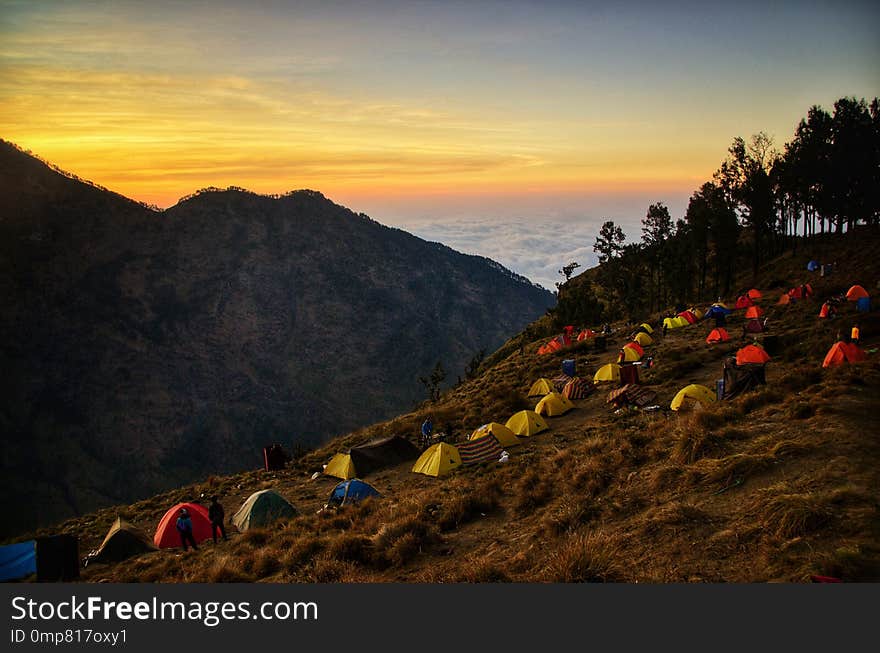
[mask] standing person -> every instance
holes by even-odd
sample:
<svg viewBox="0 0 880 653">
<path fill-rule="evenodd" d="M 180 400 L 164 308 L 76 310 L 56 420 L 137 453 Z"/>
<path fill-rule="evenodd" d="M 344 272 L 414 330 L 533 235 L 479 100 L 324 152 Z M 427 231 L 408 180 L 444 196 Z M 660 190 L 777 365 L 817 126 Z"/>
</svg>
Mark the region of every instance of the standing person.
<svg viewBox="0 0 880 653">
<path fill-rule="evenodd" d="M 850 338 L 851 342 L 856 343 L 854 344 L 859 344 L 860 334 L 859 324 L 857 321 L 853 326 L 851 330 L 851 334 Z"/>
<path fill-rule="evenodd" d="M 183 549 L 187 552 L 187 543 L 191 544 L 193 549 L 197 551 L 197 546 L 193 534 L 193 527 L 191 519 L 186 508 L 181 508 L 179 517 L 176 522 L 176 526 L 177 530 L 180 535 Z"/>
<path fill-rule="evenodd" d="M 222 536 L 224 541 L 227 541 L 227 537 L 223 523 L 225 515 L 224 509 L 219 502 L 219 499 L 216 495 L 212 497 L 212 501 L 208 513 L 212 528 L 212 535 L 214 543 L 217 544 L 217 536 L 218 528 Z"/>
<path fill-rule="evenodd" d="M 421 427 L 421 434 L 422 438 L 423 446 L 427 447 L 430 443 L 432 435 L 433 427 L 431 416 L 429 415 L 423 423 Z"/>
</svg>

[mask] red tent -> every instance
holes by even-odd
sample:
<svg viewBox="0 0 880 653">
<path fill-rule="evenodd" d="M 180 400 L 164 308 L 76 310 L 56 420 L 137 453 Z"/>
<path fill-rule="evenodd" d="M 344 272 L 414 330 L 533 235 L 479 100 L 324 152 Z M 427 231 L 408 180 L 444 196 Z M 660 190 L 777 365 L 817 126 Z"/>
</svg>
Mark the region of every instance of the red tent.
<svg viewBox="0 0 880 653">
<path fill-rule="evenodd" d="M 712 330 L 709 334 L 706 339 L 706 343 L 710 344 L 729 341 L 730 337 L 728 333 L 724 327 L 720 327 Z"/>
<path fill-rule="evenodd" d="M 640 358 L 644 355 L 644 350 L 642 346 L 638 343 L 634 341 L 625 344 L 622 348 L 632 348 L 638 353 Z"/>
<path fill-rule="evenodd" d="M 155 545 L 159 548 L 172 548 L 181 546 L 180 536 L 176 528 L 176 524 L 181 508 L 186 508 L 189 513 L 193 527 L 193 536 L 197 544 L 212 538 L 212 531 L 207 509 L 199 504 L 189 503 L 182 503 L 176 505 L 167 511 L 160 521 L 153 539 Z"/>
<path fill-rule="evenodd" d="M 834 344 L 828 352 L 823 362 L 823 367 L 827 367 L 840 365 L 846 362 L 858 362 L 866 359 L 866 353 L 854 343 L 850 343 L 839 341 Z"/>
<path fill-rule="evenodd" d="M 687 310 L 678 314 L 678 317 L 682 317 L 690 324 L 695 324 L 697 321 L 696 317 L 691 311 Z"/>
<path fill-rule="evenodd" d="M 770 357 L 763 348 L 753 345 L 748 345 L 737 351 L 736 358 L 736 365 L 755 364 L 763 364 L 770 360 Z"/>
<path fill-rule="evenodd" d="M 763 296 L 762 295 L 760 291 L 754 288 L 752 288 L 747 292 L 747 296 L 751 299 L 754 300 L 759 299 Z"/>
<path fill-rule="evenodd" d="M 747 319 L 758 318 L 765 313 L 762 308 L 756 305 L 754 305 L 749 307 L 746 311 L 745 316 Z"/>
<path fill-rule="evenodd" d="M 746 294 L 737 298 L 735 305 L 735 309 L 742 309 L 747 308 L 753 305 L 752 299 Z"/>
</svg>

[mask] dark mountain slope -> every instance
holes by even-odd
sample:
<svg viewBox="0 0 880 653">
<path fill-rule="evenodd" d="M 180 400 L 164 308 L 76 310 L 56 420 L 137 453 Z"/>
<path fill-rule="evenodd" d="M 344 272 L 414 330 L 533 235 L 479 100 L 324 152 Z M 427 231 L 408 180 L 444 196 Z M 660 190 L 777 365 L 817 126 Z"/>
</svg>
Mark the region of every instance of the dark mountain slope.
<svg viewBox="0 0 880 653">
<path fill-rule="evenodd" d="M 270 442 L 316 444 L 327 437 L 398 413 L 425 395 L 418 381 L 439 359 L 454 378 L 478 349 L 492 350 L 552 304 L 552 295 L 488 260 L 465 255 L 384 226 L 333 203 L 315 191 L 299 191 L 277 199 L 241 191 L 203 192 L 162 213 L 63 175 L 5 143 L 0 146 L 0 279 L 4 308 L 0 323 L 0 358 L 4 371 L 0 425 L 3 435 L 3 500 L 16 507 L 14 519 L 3 527 L 8 534 L 114 502 L 131 500 L 211 472 L 229 472 L 258 464 L 261 446 Z"/>
</svg>

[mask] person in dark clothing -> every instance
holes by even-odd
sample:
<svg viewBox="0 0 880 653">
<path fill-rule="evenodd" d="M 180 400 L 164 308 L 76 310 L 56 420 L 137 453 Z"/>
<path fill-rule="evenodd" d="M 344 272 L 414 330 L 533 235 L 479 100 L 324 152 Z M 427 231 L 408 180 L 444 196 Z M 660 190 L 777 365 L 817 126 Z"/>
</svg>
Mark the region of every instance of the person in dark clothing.
<svg viewBox="0 0 880 653">
<path fill-rule="evenodd" d="M 198 547 L 197 546 L 193 534 L 193 527 L 191 519 L 186 508 L 181 508 L 179 517 L 176 522 L 176 528 L 181 537 L 181 541 L 184 551 L 187 551 L 187 544 L 189 543 L 195 551 Z"/>
<path fill-rule="evenodd" d="M 208 512 L 212 527 L 212 535 L 215 545 L 217 541 L 217 535 L 218 529 L 222 536 L 224 541 L 226 541 L 227 537 L 223 523 L 225 514 L 224 510 L 217 496 L 213 496 L 211 506 L 210 504 Z"/>
</svg>

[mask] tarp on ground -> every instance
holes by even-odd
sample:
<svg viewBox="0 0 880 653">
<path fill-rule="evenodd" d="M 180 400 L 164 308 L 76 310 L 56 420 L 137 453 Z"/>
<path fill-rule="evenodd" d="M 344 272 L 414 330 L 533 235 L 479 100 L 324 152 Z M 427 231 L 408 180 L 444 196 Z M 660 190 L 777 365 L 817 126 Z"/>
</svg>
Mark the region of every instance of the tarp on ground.
<svg viewBox="0 0 880 653">
<path fill-rule="evenodd" d="M 341 482 L 334 488 L 328 500 L 328 505 L 335 506 L 341 506 L 359 502 L 369 497 L 381 497 L 380 493 L 371 485 L 360 479 L 350 479 Z"/>
<path fill-rule="evenodd" d="M 475 440 L 492 436 L 504 447 L 511 447 L 521 444 L 521 440 L 506 426 L 497 422 L 493 422 L 482 425 L 471 433 L 468 440 Z M 459 446 L 459 452 L 461 455 L 461 450 Z"/>
<path fill-rule="evenodd" d="M 7 545 L 0 547 L 0 582 L 4 582 L 21 579 L 37 572 L 36 555 L 36 543 L 33 539 L 23 542 Z"/>
<path fill-rule="evenodd" d="M 147 535 L 124 519 L 117 517 L 101 544 L 95 552 L 89 556 L 89 562 L 118 562 L 131 557 L 156 550 L 156 548 Z"/>
<path fill-rule="evenodd" d="M 353 447 L 348 451 L 358 475 L 362 477 L 374 471 L 416 459 L 420 453 L 418 447 L 409 440 L 401 436 L 398 435 L 374 440 L 362 445 Z"/>
<path fill-rule="evenodd" d="M 712 344 L 730 341 L 730 336 L 724 327 L 719 327 L 712 330 L 709 334 L 706 339 L 706 344 Z"/>
<path fill-rule="evenodd" d="M 823 368 L 840 365 L 844 363 L 851 363 L 866 360 L 866 352 L 860 348 L 856 343 L 839 341 L 834 343 L 827 353 L 823 361 Z"/>
<path fill-rule="evenodd" d="M 232 517 L 232 523 L 237 527 L 239 531 L 244 532 L 251 528 L 264 528 L 282 519 L 291 519 L 298 514 L 296 508 L 285 498 L 277 492 L 271 489 L 266 489 L 251 494 Z"/>
<path fill-rule="evenodd" d="M 864 297 L 869 297 L 869 293 L 860 285 L 854 285 L 849 288 L 846 294 L 846 300 L 855 302 Z"/>
<path fill-rule="evenodd" d="M 176 528 L 176 524 L 181 508 L 186 508 L 190 516 L 193 528 L 193 536 L 197 544 L 212 538 L 212 529 L 207 509 L 203 505 L 188 502 L 174 505 L 162 517 L 153 538 L 154 545 L 161 549 L 182 546 L 180 536 Z"/>
<path fill-rule="evenodd" d="M 591 394 L 595 387 L 592 381 L 578 377 L 574 377 L 565 385 L 562 391 L 563 396 L 571 400 L 577 400 L 585 398 Z"/>
<path fill-rule="evenodd" d="M 345 480 L 353 478 L 357 476 L 356 470 L 349 454 L 337 453 L 331 459 L 323 470 L 323 474 Z"/>
<path fill-rule="evenodd" d="M 492 434 L 456 446 L 463 466 L 486 462 L 498 461 L 503 451 L 502 445 Z"/>
<path fill-rule="evenodd" d="M 528 392 L 528 397 L 537 396 L 543 396 L 555 390 L 553 383 L 550 379 L 543 377 L 540 378 L 532 384 Z"/>
<path fill-rule="evenodd" d="M 516 413 L 509 418 L 505 425 L 518 436 L 522 437 L 526 437 L 538 434 L 549 429 L 548 425 L 542 417 L 533 411 L 529 410 L 523 410 Z"/>
<path fill-rule="evenodd" d="M 767 353 L 764 349 L 754 344 L 750 344 L 738 350 L 736 354 L 736 361 L 737 365 L 752 364 L 763 364 L 769 361 L 771 357 Z"/>
<path fill-rule="evenodd" d="M 444 476 L 462 464 L 460 455 L 456 447 L 446 443 L 441 442 L 433 445 L 426 449 L 413 465 L 411 472 L 418 473 L 436 477 Z"/>
<path fill-rule="evenodd" d="M 604 382 L 620 382 L 620 366 L 615 363 L 609 363 L 599 368 L 595 374 L 593 379 L 595 383 Z"/>
<path fill-rule="evenodd" d="M 540 415 L 545 415 L 551 417 L 561 415 L 574 408 L 574 406 L 571 401 L 560 393 L 556 392 L 547 395 L 538 402 L 534 411 Z"/>
<path fill-rule="evenodd" d="M 653 338 L 645 332 L 640 332 L 635 335 L 633 341 L 639 344 L 644 347 L 653 344 Z"/>
<path fill-rule="evenodd" d="M 705 386 L 697 384 L 690 384 L 679 391 L 673 399 L 670 405 L 671 410 L 678 411 L 684 409 L 703 409 L 716 401 L 716 393 Z"/>
</svg>

